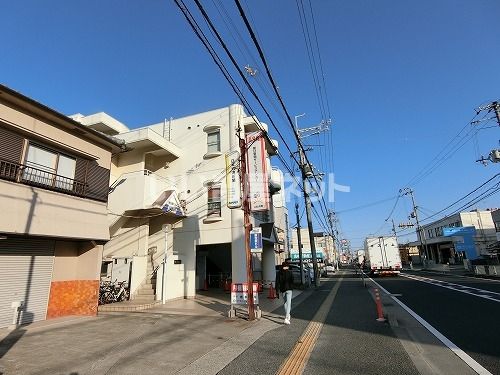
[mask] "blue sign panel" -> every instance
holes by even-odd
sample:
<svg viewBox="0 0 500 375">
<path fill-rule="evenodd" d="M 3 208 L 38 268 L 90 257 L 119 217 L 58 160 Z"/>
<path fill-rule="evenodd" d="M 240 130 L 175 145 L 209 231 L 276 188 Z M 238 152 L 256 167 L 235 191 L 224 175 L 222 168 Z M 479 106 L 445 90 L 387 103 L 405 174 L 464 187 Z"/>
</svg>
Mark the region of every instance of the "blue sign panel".
<svg viewBox="0 0 500 375">
<path fill-rule="evenodd" d="M 261 228 L 256 228 L 250 232 L 250 249 L 252 253 L 262 252 L 263 244 L 262 236 L 262 232 Z"/>
<path fill-rule="evenodd" d="M 443 235 L 446 237 L 453 237 L 453 242 L 456 252 L 465 252 L 467 259 L 473 260 L 479 258 L 478 254 L 477 254 L 475 245 L 474 238 L 476 234 L 476 228 L 472 226 L 468 227 L 457 227 L 443 228 Z"/>
</svg>

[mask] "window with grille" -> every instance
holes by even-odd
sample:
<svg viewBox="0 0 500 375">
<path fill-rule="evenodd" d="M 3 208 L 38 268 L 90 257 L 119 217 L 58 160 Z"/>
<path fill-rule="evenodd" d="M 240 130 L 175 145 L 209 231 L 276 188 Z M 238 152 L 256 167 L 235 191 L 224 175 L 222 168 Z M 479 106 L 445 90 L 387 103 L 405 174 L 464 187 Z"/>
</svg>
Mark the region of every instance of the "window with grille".
<svg viewBox="0 0 500 375">
<path fill-rule="evenodd" d="M 221 190 L 220 186 L 212 186 L 208 188 L 208 204 L 207 217 L 220 217 L 221 215 Z"/>
<path fill-rule="evenodd" d="M 211 132 L 207 134 L 207 152 L 209 153 L 216 152 L 220 152 L 220 130 L 216 130 L 218 131 Z"/>
</svg>

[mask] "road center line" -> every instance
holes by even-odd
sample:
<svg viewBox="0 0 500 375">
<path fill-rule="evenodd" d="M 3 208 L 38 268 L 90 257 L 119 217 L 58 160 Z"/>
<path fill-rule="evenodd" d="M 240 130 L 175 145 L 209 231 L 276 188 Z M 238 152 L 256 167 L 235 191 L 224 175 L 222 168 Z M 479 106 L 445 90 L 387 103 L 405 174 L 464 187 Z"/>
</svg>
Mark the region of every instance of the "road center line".
<svg viewBox="0 0 500 375">
<path fill-rule="evenodd" d="M 486 369 L 466 353 L 450 340 L 442 334 L 436 329 L 421 317 L 402 302 L 397 298 L 391 295 L 391 293 L 384 288 L 374 280 L 370 278 L 371 281 L 375 284 L 385 293 L 397 303 L 421 324 L 439 340 L 452 351 L 470 367 L 478 374 L 483 375 L 494 375 Z"/>
<path fill-rule="evenodd" d="M 287 358 L 281 365 L 279 369 L 276 373 L 278 375 L 298 375 L 302 374 L 312 351 L 318 339 L 325 320 L 338 291 L 343 277 L 340 277 L 333 289 L 330 292 L 297 342 Z"/>
</svg>

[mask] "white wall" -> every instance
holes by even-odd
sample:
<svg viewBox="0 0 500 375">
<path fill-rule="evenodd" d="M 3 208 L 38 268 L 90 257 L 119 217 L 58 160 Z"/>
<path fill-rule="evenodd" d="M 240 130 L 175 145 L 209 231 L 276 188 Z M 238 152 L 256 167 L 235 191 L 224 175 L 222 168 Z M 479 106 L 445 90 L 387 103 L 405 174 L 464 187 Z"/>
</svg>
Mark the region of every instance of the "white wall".
<svg viewBox="0 0 500 375">
<path fill-rule="evenodd" d="M 241 105 L 232 106 L 169 121 L 166 127 L 166 138 L 183 151 L 182 157 L 171 161 L 167 168 L 155 168 L 155 173 L 172 181 L 182 199 L 186 200 L 186 218 L 176 224 L 169 238 L 169 252 L 172 245 L 177 255 L 169 255 L 166 272 L 167 284 L 167 299 L 195 296 L 196 246 L 232 242 L 232 272 L 233 282 L 246 281 L 246 261 L 243 226 L 243 213 L 241 209 L 229 210 L 226 205 L 225 166 L 224 154 L 232 150 L 240 150 L 235 132 L 238 122 L 242 123 L 245 115 Z M 155 257 L 160 258 L 164 247 L 162 237 L 153 223 L 154 219 L 142 222 L 122 219 L 112 226 L 112 239 L 105 249 L 105 255 L 119 255 L 146 254 L 148 248 L 157 247 Z M 151 166 L 157 166 L 155 160 L 149 160 L 135 151 L 118 155 L 114 163 L 114 175 L 128 177 L 124 173 L 145 168 L 145 159 Z M 207 221 L 207 184 L 211 181 L 220 182 L 222 203 L 221 218 L 217 221 Z M 110 199 L 110 210 L 120 214 L 130 205 L 134 206 L 140 198 L 125 192 L 128 188 L 125 183 L 117 186 Z M 207 132 L 205 128 L 210 125 L 220 127 L 221 154 L 207 159 Z M 148 126 L 159 134 L 163 134 L 164 122 Z M 270 269 L 274 269 L 274 251 L 268 259 Z M 139 183 L 133 183 L 130 177 L 130 184 L 134 189 L 145 190 Z M 157 285 L 161 286 L 161 271 L 159 271 Z M 179 259 L 181 264 L 173 265 L 173 259 Z M 280 215 L 280 225 L 284 226 L 282 215 Z M 161 287 L 156 297 L 161 299 Z M 159 264 L 159 259 L 155 259 L 155 265 Z"/>
</svg>

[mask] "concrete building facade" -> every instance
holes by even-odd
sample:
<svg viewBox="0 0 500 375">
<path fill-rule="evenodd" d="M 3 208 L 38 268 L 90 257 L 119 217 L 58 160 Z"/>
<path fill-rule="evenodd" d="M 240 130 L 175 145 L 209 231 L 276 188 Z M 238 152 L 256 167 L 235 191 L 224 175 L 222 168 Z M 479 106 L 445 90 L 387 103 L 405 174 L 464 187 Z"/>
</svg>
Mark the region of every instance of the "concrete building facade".
<svg viewBox="0 0 500 375">
<path fill-rule="evenodd" d="M 227 174 L 226 155 L 235 157 L 239 153 L 238 128 L 241 135 L 259 131 L 267 132 L 267 126 L 256 119 L 245 114 L 240 104 L 180 118 L 167 120 L 141 128 L 130 130 L 123 124 L 104 114 L 86 116 L 78 115 L 72 116 L 86 126 L 111 134 L 125 142 L 128 150 L 112 158 L 108 221 L 111 237 L 104 249 L 104 260 L 115 263 L 120 259 L 131 259 L 131 294 L 134 299 L 157 300 L 195 297 L 196 290 L 222 285 L 226 280 L 234 282 L 246 282 L 246 265 L 243 223 L 243 212 L 241 208 L 229 209 L 227 203 L 226 178 Z M 280 170 L 271 167 L 270 158 L 277 153 L 277 142 L 265 139 L 265 161 L 268 173 L 270 210 L 251 213 L 252 226 L 262 228 L 264 246 L 262 254 L 255 254 L 253 258 L 254 278 L 267 283 L 275 279 L 275 266 L 284 252 L 287 215 L 282 192 L 283 176 Z M 146 288 L 154 289 L 153 296 Z"/>
<path fill-rule="evenodd" d="M 331 263 L 336 263 L 337 255 L 334 239 L 332 236 L 324 232 L 314 232 L 314 240 L 317 258 L 320 262 Z M 312 256 L 311 253 L 311 248 L 308 228 L 300 228 L 303 255 L 303 259 L 310 260 Z M 293 261 L 297 258 L 298 250 L 298 237 L 297 230 L 296 228 L 292 230 L 291 243 L 291 250 L 292 252 L 291 257 Z"/>
</svg>

